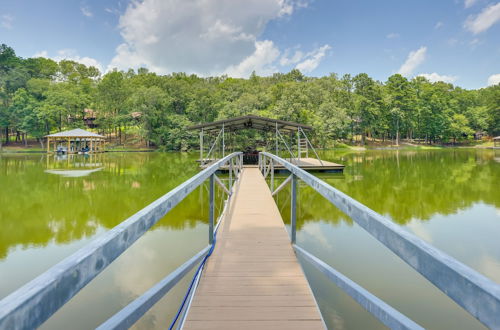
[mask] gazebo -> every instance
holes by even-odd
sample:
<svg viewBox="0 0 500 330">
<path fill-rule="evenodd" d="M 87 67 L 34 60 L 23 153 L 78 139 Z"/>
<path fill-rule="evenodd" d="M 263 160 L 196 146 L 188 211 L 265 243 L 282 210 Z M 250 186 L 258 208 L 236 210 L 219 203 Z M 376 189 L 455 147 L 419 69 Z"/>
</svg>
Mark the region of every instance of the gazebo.
<svg viewBox="0 0 500 330">
<path fill-rule="evenodd" d="M 494 146 L 495 147 L 500 147 L 500 136 L 495 137 L 493 138 Z"/>
<path fill-rule="evenodd" d="M 60 152 L 70 153 L 87 152 L 91 153 L 102 152 L 104 151 L 104 145 L 105 137 L 101 135 L 83 130 L 84 129 L 78 129 L 80 128 L 48 135 L 46 136 L 47 140 L 47 153 L 62 151 Z M 51 143 L 53 143 L 53 150 L 51 150 Z"/>
</svg>

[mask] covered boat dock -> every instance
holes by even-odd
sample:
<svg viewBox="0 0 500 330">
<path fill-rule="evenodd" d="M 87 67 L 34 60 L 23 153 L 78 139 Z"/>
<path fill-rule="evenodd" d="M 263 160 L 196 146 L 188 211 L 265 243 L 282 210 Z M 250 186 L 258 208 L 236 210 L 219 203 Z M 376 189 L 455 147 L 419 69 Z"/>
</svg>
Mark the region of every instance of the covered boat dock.
<svg viewBox="0 0 500 330">
<path fill-rule="evenodd" d="M 206 168 L 229 153 L 235 151 L 235 134 L 243 130 L 256 129 L 266 134 L 265 145 L 264 149 L 274 153 L 305 170 L 312 171 L 343 172 L 344 165 L 331 162 L 321 159 L 309 139 L 306 132 L 313 130 L 311 126 L 293 122 L 251 115 L 246 115 L 192 126 L 187 129 L 200 131 L 200 156 L 198 160 L 201 168 Z M 257 166 L 259 152 L 248 144 L 245 148 L 243 157 L 245 166 Z M 278 171 L 285 169 L 277 165 L 273 170 Z M 220 170 L 229 170 L 228 165 Z"/>
<path fill-rule="evenodd" d="M 47 140 L 47 153 L 62 153 L 66 154 L 75 153 L 93 153 L 104 152 L 104 147 L 105 137 L 101 135 L 78 128 L 76 129 L 70 130 L 48 135 L 46 136 Z M 51 144 L 53 145 L 53 149 L 51 148 Z"/>
</svg>

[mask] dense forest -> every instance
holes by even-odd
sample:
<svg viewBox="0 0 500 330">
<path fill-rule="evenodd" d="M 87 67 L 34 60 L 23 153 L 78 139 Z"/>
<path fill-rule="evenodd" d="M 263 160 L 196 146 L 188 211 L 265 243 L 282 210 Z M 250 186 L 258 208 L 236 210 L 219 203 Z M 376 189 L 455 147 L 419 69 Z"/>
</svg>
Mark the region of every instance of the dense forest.
<svg viewBox="0 0 500 330">
<path fill-rule="evenodd" d="M 314 127 L 313 139 L 320 147 L 330 147 L 337 141 L 351 141 L 357 138 L 363 145 L 367 139 L 383 141 L 391 140 L 398 145 L 401 139 L 417 140 L 422 143 L 451 143 L 472 139 L 476 132 L 491 135 L 500 135 L 500 84 L 477 90 L 468 90 L 443 82 L 431 82 L 419 76 L 410 80 L 398 74 L 391 75 L 386 82 L 376 81 L 364 73 L 339 77 L 335 74 L 323 77 L 306 77 L 298 70 L 261 77 L 253 74 L 247 79 L 236 79 L 225 76 L 205 78 L 181 73 L 174 73 L 162 76 L 143 69 L 102 73 L 97 68 L 66 60 L 58 62 L 45 58 L 20 58 L 8 45 L 0 45 L 0 146 L 14 140 L 37 139 L 43 147 L 43 136 L 52 132 L 78 127 L 85 128 L 86 109 L 93 109 L 97 131 L 114 137 L 119 144 L 127 132 L 133 132 L 149 144 L 168 150 L 186 149 L 197 144 L 196 133 L 185 130 L 188 125 L 247 114 L 253 114 L 308 124 Z"/>
</svg>

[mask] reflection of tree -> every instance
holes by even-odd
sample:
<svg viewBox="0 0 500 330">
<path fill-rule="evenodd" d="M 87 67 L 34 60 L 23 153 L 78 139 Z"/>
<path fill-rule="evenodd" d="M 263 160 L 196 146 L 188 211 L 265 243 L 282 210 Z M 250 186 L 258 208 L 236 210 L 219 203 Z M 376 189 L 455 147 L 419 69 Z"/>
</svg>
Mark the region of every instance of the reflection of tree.
<svg viewBox="0 0 500 330">
<path fill-rule="evenodd" d="M 318 177 L 376 211 L 391 218 L 398 223 L 405 224 L 412 219 L 428 220 L 436 214 L 448 215 L 470 207 L 473 203 L 483 202 L 500 208 L 500 194 L 498 190 L 498 182 L 500 182 L 500 167 L 494 160 L 494 152 L 487 150 L 471 150 L 449 149 L 451 150 L 393 151 L 371 151 L 360 153 L 350 153 L 338 155 L 333 152 L 323 152 L 322 158 L 328 160 L 346 164 L 344 179 L 333 174 L 317 174 Z M 298 220 L 299 227 L 305 222 L 322 220 L 337 223 L 342 220 L 352 224 L 352 221 L 311 188 L 302 184 L 299 189 Z M 278 205 L 284 210 L 283 215 L 285 220 L 289 218 L 289 202 L 283 197 L 278 197 Z M 289 190 L 284 190 L 281 194 L 288 194 Z"/>
<path fill-rule="evenodd" d="M 0 181 L 3 188 L 0 192 L 0 251 L 0 258 L 4 258 L 10 248 L 18 245 L 27 246 L 42 246 L 52 241 L 61 243 L 92 236 L 99 227 L 111 228 L 141 209 L 198 172 L 195 155 L 175 153 L 128 153 L 124 154 L 104 154 L 103 170 L 84 177 L 65 177 L 44 173 L 47 164 L 44 156 L 0 156 Z M 207 222 L 207 188 L 202 186 L 191 194 L 155 225 L 179 230 L 186 226 L 193 227 L 200 221 Z"/>
</svg>

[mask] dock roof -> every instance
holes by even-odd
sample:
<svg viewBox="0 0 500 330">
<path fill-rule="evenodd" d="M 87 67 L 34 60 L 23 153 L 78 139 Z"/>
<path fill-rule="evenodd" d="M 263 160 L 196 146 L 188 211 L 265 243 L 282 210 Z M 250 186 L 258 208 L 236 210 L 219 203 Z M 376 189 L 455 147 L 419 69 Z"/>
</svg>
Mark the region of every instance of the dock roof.
<svg viewBox="0 0 500 330">
<path fill-rule="evenodd" d="M 56 133 L 48 135 L 46 135 L 46 137 L 65 138 L 76 138 L 74 137 L 83 138 L 101 138 L 101 139 L 105 138 L 104 136 L 91 132 L 78 128 L 76 129 L 70 130 Z"/>
<path fill-rule="evenodd" d="M 311 126 L 298 123 L 252 115 L 245 115 L 247 116 L 242 116 L 216 121 L 210 123 L 198 124 L 187 128 L 190 130 L 203 129 L 207 131 L 214 130 L 220 130 L 224 124 L 224 129 L 230 131 L 235 131 L 241 129 L 248 129 L 250 128 L 262 130 L 274 130 L 277 126 L 279 130 L 292 131 L 296 131 L 300 128 L 304 130 L 312 130 Z"/>
</svg>

